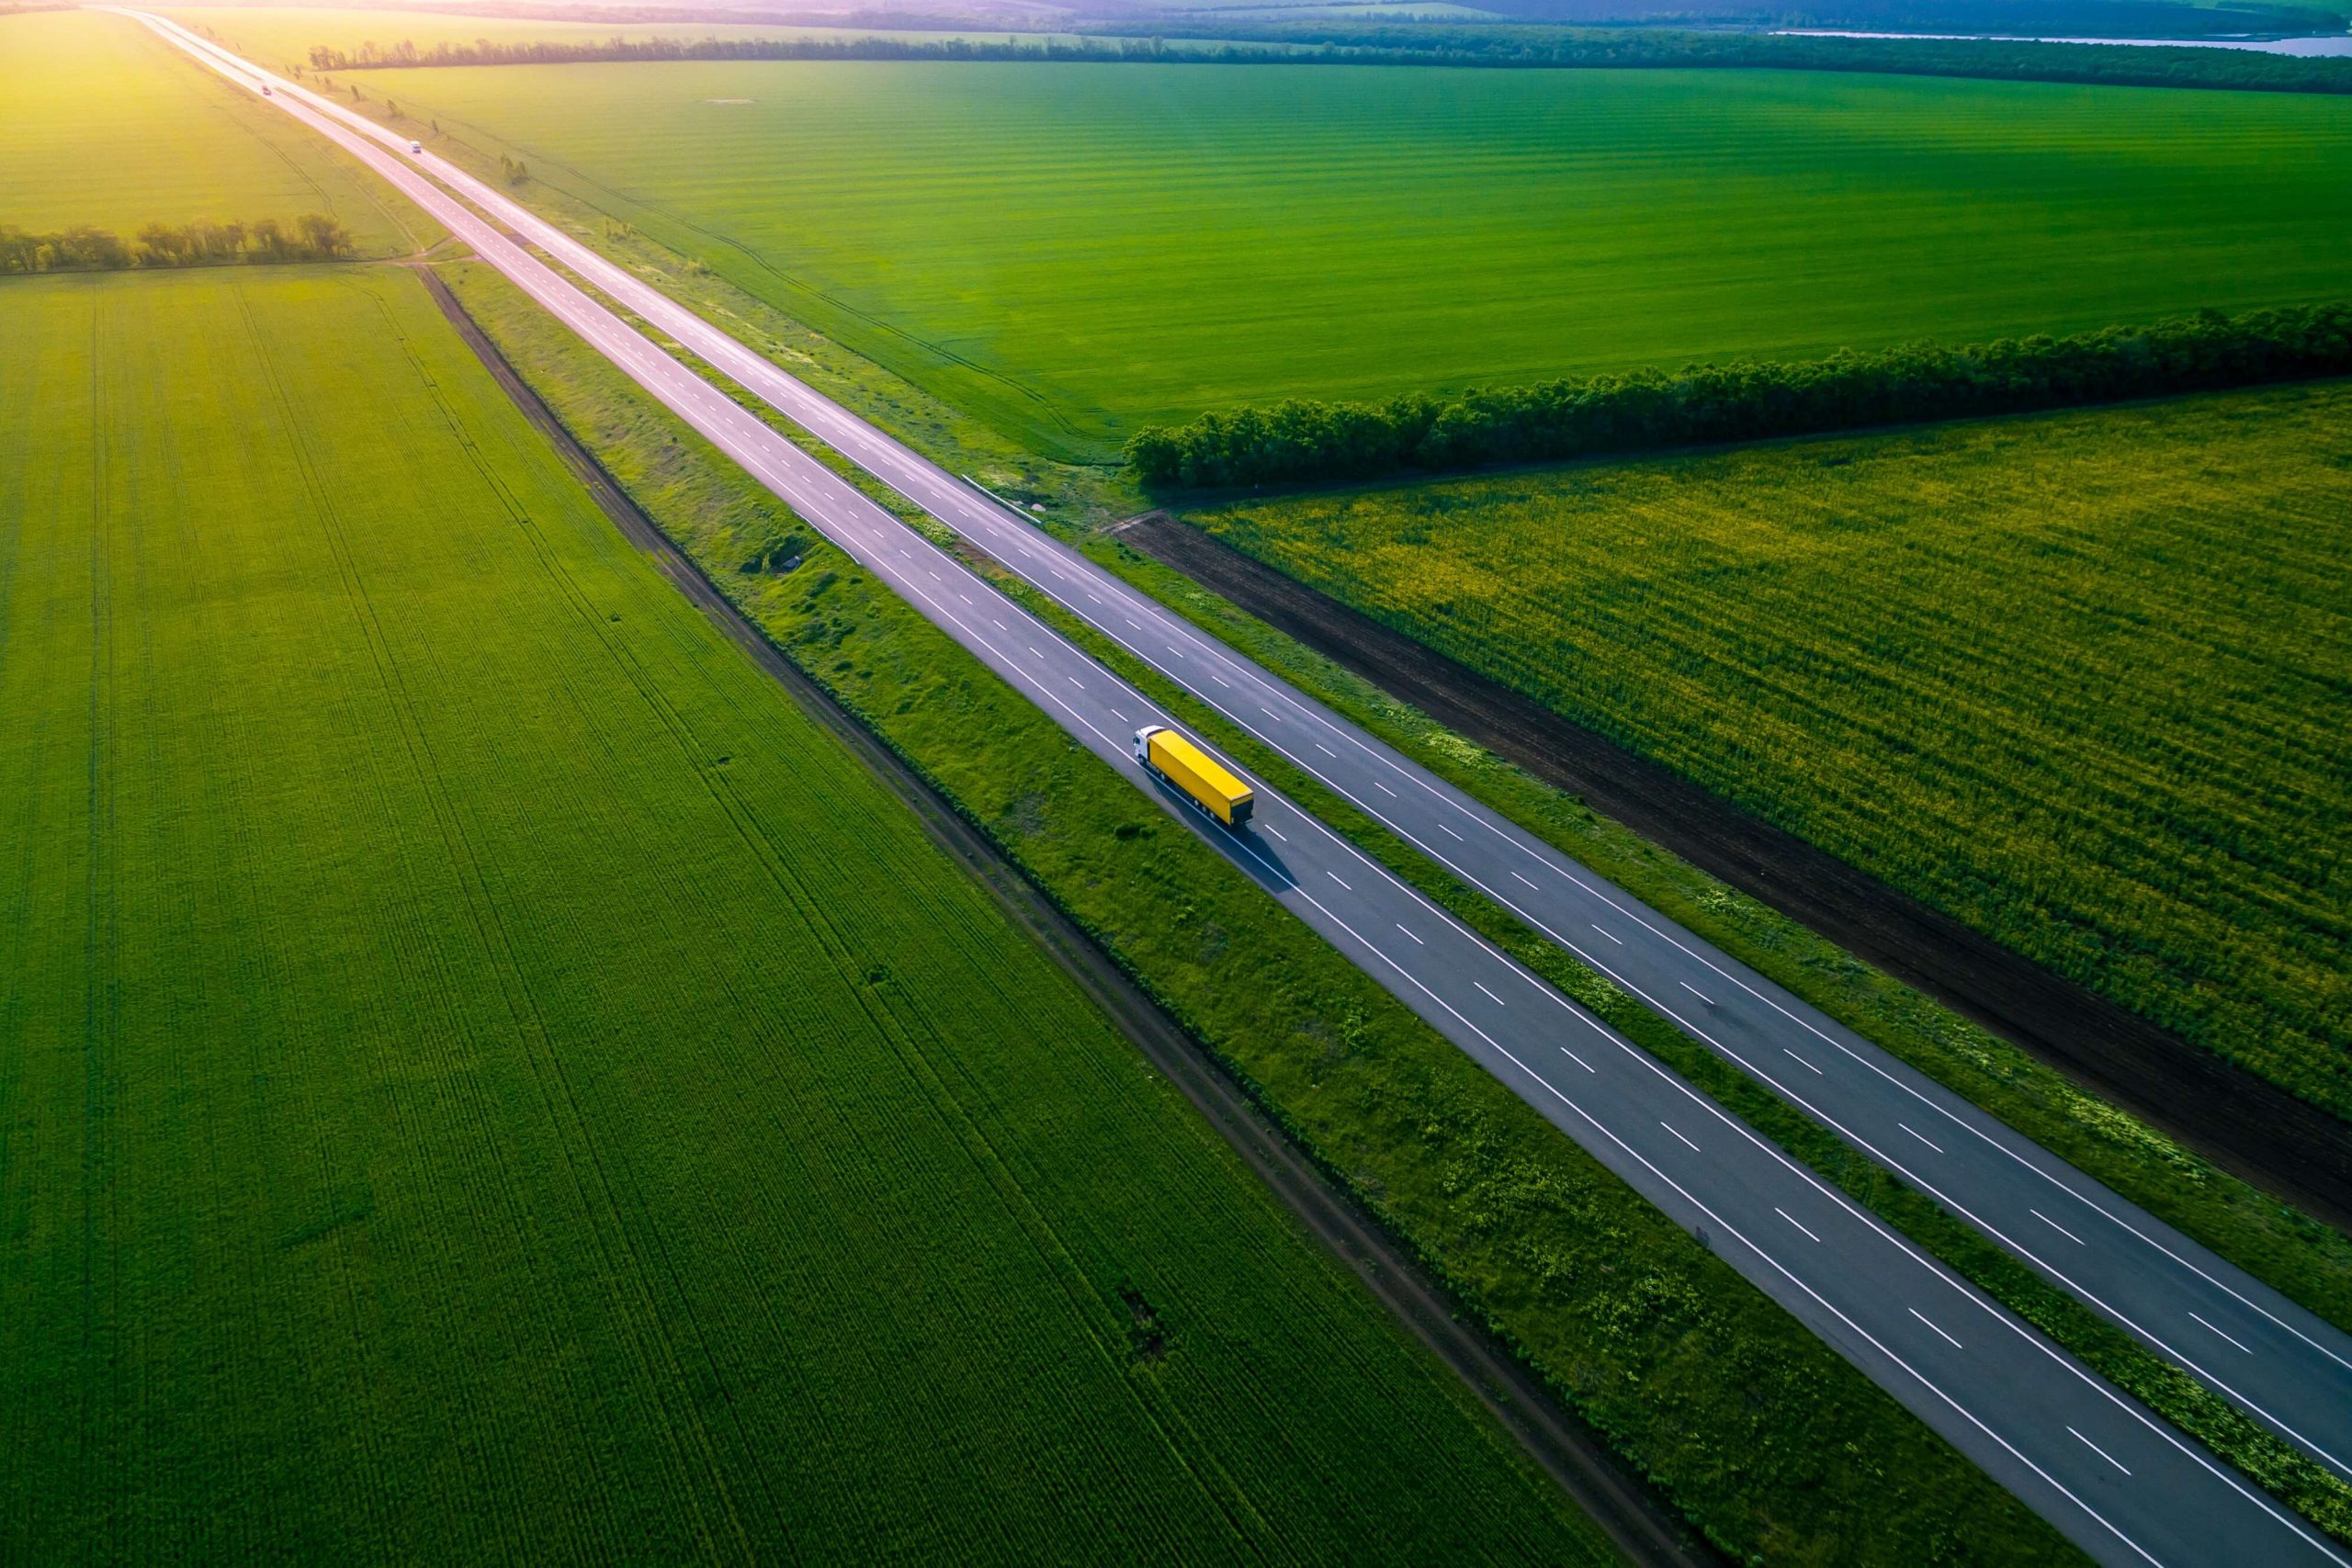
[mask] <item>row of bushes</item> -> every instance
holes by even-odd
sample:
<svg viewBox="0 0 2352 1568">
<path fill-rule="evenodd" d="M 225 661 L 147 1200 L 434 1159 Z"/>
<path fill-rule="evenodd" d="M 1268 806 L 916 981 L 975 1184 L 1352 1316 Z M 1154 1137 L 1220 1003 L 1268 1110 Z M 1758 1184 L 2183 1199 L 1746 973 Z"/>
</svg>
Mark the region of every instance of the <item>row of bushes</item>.
<svg viewBox="0 0 2352 1568">
<path fill-rule="evenodd" d="M 1099 62 L 1302 57 L 1221 46 L 1170 49 L 1156 42 L 1128 39 L 1089 39 L 1077 41 L 1041 37 L 1031 41 L 965 39 L 913 40 L 883 37 L 813 38 L 687 39 L 659 37 L 634 39 L 616 37 L 605 40 L 496 42 L 481 38 L 469 43 L 439 42 L 425 51 L 404 39 L 387 50 L 365 43 L 357 53 L 322 45 L 308 50 L 309 65 L 319 72 L 424 67 L 703 61 L 789 61 L 880 60 L 885 61 Z"/>
<path fill-rule="evenodd" d="M 2319 93 L 2352 93 L 2352 59 L 2287 56 L 2229 49 L 2061 44 L 2006 40 L 1827 38 L 1755 33 L 1380 25 L 1261 26 L 1179 22 L 1159 38 L 1088 37 L 1078 40 L 847 39 L 614 39 L 597 41 L 437 44 L 426 51 L 405 39 L 387 49 L 366 43 L 356 53 L 320 44 L 308 51 L 311 66 L 321 71 L 455 66 L 708 60 L 845 60 L 1440 65 L 1504 68 L 1751 68 L 1858 72 L 2094 84 Z M 1205 35 L 1185 41 L 1167 41 L 1193 30 Z"/>
<path fill-rule="evenodd" d="M 1476 9 L 1524 22 L 1596 26 L 1684 24 L 1848 30 L 1932 36 L 2149 39 L 2258 34 L 2343 32 L 2348 24 L 2340 0 L 2313 5 L 2283 0 L 2227 0 L 2218 5 L 2199 5 L 2196 0 L 1485 0 Z"/>
<path fill-rule="evenodd" d="M 1867 354 L 1846 351 L 1816 362 L 1749 362 L 1560 379 L 1534 386 L 1474 390 L 1452 400 L 1414 393 L 1380 404 L 1288 400 L 1271 408 L 1207 414 L 1184 426 L 1146 428 L 1128 443 L 1125 456 L 1148 485 L 1204 488 L 1364 479 L 1408 469 L 1444 470 L 2034 410 L 2352 372 L 2352 305 L 2335 303 L 2232 316 L 2210 310 L 2146 326 L 1955 346 L 1925 342 Z"/>
<path fill-rule="evenodd" d="M 2188 45 L 2172 47 L 1991 38 L 1838 37 L 1755 32 L 1354 21 L 1240 24 L 1195 18 L 1156 25 L 1166 39 L 1275 43 L 1315 51 L 1277 57 L 1516 68 L 1761 69 L 1886 73 L 2095 85 L 2337 94 L 2352 93 L 2352 60 Z M 2264 18 L 2224 11 L 2245 31 L 2263 27 Z M 1793 17 L 1786 25 L 1838 25 Z"/>
<path fill-rule="evenodd" d="M 343 224 L 329 215 L 307 212 L 287 224 L 272 218 L 250 221 L 198 221 L 176 226 L 151 221 L 129 243 L 112 231 L 85 224 L 57 232 L 37 233 L 0 225 L 0 274 L 186 266 L 245 262 L 288 262 L 334 259 L 351 254 L 355 243 Z"/>
</svg>

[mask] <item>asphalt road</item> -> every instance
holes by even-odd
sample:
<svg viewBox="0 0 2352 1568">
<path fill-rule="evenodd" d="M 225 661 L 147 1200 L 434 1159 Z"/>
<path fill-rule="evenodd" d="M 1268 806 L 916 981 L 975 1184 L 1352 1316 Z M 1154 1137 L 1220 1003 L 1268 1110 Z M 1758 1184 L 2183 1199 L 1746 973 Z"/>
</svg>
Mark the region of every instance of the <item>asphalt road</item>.
<svg viewBox="0 0 2352 1568">
<path fill-rule="evenodd" d="M 166 19 L 140 17 L 230 80 L 276 89 L 272 101 L 374 168 L 1273 896 L 2101 1561 L 2151 1563 L 2352 1560 L 1256 779 L 1259 816 L 1248 831 L 1231 834 L 1137 770 L 1128 749 L 1134 728 L 1173 718 L 676 361 L 451 195 L 451 189 L 741 383 L 1688 1030 L 2338 1468 L 2352 1447 L 2352 1342 L 1215 642 L 954 476 L 829 402 L 722 333 L 489 187 L 341 107 L 245 63 Z"/>
</svg>

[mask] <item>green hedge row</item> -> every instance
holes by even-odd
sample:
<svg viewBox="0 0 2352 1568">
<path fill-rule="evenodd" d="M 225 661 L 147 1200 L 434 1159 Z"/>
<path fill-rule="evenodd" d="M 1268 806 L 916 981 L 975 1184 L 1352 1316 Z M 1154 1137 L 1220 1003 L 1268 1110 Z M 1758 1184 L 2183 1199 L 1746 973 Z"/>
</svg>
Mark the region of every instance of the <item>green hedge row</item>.
<svg viewBox="0 0 2352 1568">
<path fill-rule="evenodd" d="M 1295 65 L 1329 64 L 1529 69 L 1765 69 L 1874 73 L 2102 85 L 2330 94 L 2352 93 L 2352 58 L 2285 55 L 2233 49 L 2060 43 L 2005 39 L 1876 39 L 1650 29 L 1599 29 L 1533 27 L 1318 26 L 1179 23 L 1145 40 L 1097 27 L 1074 41 L 1048 37 L 924 39 L 871 36 L 828 39 L 657 38 L 437 44 L 422 51 L 410 41 L 351 51 L 320 44 L 307 51 L 311 69 L 335 72 L 425 67 L 697 61 L 835 60 Z"/>
<path fill-rule="evenodd" d="M 1271 59 L 1503 68 L 1761 69 L 1871 73 L 2097 85 L 2339 94 L 2352 91 L 2352 58 L 2290 54 L 2183 44 L 2172 47 L 1989 37 L 1850 37 L 1655 28 L 1477 26 L 1360 21 L 1254 23 L 1198 12 L 1193 20 L 1156 22 L 1153 28 L 1167 50 L 1217 48 L 1217 41 L 1284 45 L 1290 51 Z M 2332 15 L 2274 16 L 2207 11 L 2233 31 L 2340 31 L 2343 24 Z M 2142 37 L 2186 38 L 2181 23 L 2196 11 L 2166 6 L 2173 19 Z M 1797 17 L 1776 25 L 1856 26 L 1860 22 Z M 2043 33 L 2067 30 L 2045 20 L 2030 30 Z M 1946 27 L 1921 29 L 1929 32 L 2006 30 Z M 1108 34 L 1112 27 L 1092 27 L 1080 31 Z"/>
<path fill-rule="evenodd" d="M 85 224 L 53 232 L 31 232 L 0 224 L 0 275 L 180 266 L 244 262 L 284 262 L 334 259 L 351 254 L 355 243 L 343 223 L 327 214 L 304 213 L 288 224 L 273 218 L 244 221 L 198 221 L 177 225 L 150 222 L 129 243 L 110 231 Z"/>
<path fill-rule="evenodd" d="M 1417 392 L 1379 404 L 1287 400 L 1270 408 L 1206 414 L 1182 427 L 1148 427 L 1127 443 L 1125 457 L 1152 487 L 1216 488 L 1363 479 L 1408 470 L 1439 471 L 2053 408 L 2352 372 L 2352 304 L 2337 303 L 2228 316 L 2216 311 L 2064 337 L 2037 336 L 1968 346 L 1922 343 L 1808 362 L 1751 362 L 1567 378 L 1530 386 L 1474 390 L 1449 400 Z"/>
</svg>

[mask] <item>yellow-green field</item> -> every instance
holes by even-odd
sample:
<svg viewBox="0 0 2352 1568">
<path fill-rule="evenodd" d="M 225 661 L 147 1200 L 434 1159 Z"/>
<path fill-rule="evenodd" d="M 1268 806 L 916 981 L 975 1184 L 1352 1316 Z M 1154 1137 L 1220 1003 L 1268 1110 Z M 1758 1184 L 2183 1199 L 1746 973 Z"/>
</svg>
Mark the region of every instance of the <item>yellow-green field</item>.
<svg viewBox="0 0 2352 1568">
<path fill-rule="evenodd" d="M 1774 819 L 2021 951 L 2340 1113 L 2352 1115 L 2352 912 L 2343 697 L 2352 683 L 2352 597 L 2341 562 L 2352 540 L 2352 385 L 2331 383 L 2075 413 L 1215 506 L 1193 519 L 1218 536 Z"/>
<path fill-rule="evenodd" d="M 798 710 L 600 516 L 404 271 L 336 266 L 0 283 L 0 1562 L 842 1559 L 1588 1561 L 1601 1555 L 1582 1523 L 1242 1169 L 1211 1132 L 859 763 Z"/>
<path fill-rule="evenodd" d="M 47 12 L 0 17 L 0 223 L 40 233 L 87 223 L 128 237 L 147 222 L 292 218 L 305 211 L 329 212 L 352 231 L 360 254 L 396 254 L 430 229 L 413 209 L 394 209 L 385 186 L 287 117 L 192 63 L 133 19 L 95 13 Z"/>
</svg>

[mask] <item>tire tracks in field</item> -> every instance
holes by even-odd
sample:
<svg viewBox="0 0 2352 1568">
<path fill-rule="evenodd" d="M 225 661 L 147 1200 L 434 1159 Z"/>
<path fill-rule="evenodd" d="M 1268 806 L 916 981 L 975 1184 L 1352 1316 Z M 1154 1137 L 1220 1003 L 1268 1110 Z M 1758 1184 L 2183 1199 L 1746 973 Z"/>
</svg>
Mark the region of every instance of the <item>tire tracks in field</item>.
<svg viewBox="0 0 2352 1568">
<path fill-rule="evenodd" d="M 293 463 L 330 545 L 345 596 L 375 668 L 378 684 L 463 897 L 469 923 L 499 983 L 500 997 L 551 1121 L 565 1134 L 558 1139 L 581 1217 L 605 1259 L 606 1279 L 634 1289 L 637 1309 L 624 1317 L 623 1338 L 644 1363 L 664 1363 L 664 1375 L 647 1378 L 649 1388 L 674 1390 L 686 1387 L 676 1352 L 644 1287 L 642 1258 L 629 1269 L 615 1252 L 635 1254 L 616 1219 L 623 1211 L 594 1142 L 582 1134 L 586 1119 L 557 1054 L 542 1011 L 521 975 L 514 942 L 421 722 L 381 616 L 369 593 L 339 510 L 307 443 L 291 397 L 240 288 L 237 300 L 255 345 L 254 356 L 279 407 Z M 666 1398 L 660 1403 L 664 1424 L 682 1438 L 702 1427 L 691 1410 L 682 1416 Z M 698 1449 L 706 1470 L 712 1466 L 706 1436 L 685 1439 L 673 1458 Z M 748 1558 L 752 1553 L 737 1519 L 737 1550 Z M 689 1509 L 695 1509 L 693 1489 L 681 1487 Z M 528 1213 L 530 1203 L 515 1203 L 514 1213 Z"/>
<path fill-rule="evenodd" d="M 648 672 L 630 640 L 611 631 L 610 619 L 594 602 L 526 508 L 492 465 L 381 299 L 388 325 L 428 389 L 451 436 L 527 540 L 541 573 L 554 594 L 573 615 L 669 737 L 751 861 L 811 927 L 820 923 L 823 900 L 799 880 L 773 842 L 759 829 L 746 803 L 702 747 L 693 728 Z M 713 1346 L 712 1337 L 691 1304 L 694 1299 L 661 1227 L 650 1227 L 649 1245 L 654 1249 L 714 1387 L 725 1389 L 734 1385 Z M 560 676 L 565 694 L 587 733 L 601 735 L 604 728 L 597 706 L 566 669 Z M 651 1212 L 641 1183 L 625 1153 L 613 1154 L 639 1212 Z M 743 1455 L 757 1456 L 761 1446 L 744 1427 L 742 1415 L 730 1396 L 727 1407 Z M 775 1496 L 769 1469 L 755 1463 L 749 1468 L 767 1497 L 772 1518 L 790 1517 Z M 748 1016 L 759 1010 L 723 976 L 724 993 Z M 838 942 L 831 956 L 846 979 L 856 967 Z M 722 1496 L 729 1492 L 717 1465 L 712 1477 Z M 420 277 L 431 277 L 428 268 L 413 268 Z M 607 742 L 605 756 L 616 754 Z"/>
<path fill-rule="evenodd" d="M 658 690 L 637 679 L 634 650 L 616 639 L 577 585 L 541 545 L 556 590 L 572 602 L 585 623 L 638 687 L 649 708 L 666 728 L 733 831 L 745 856 L 800 918 L 859 1003 L 874 1033 L 902 1052 L 908 1047 L 897 1039 L 905 1025 L 887 1011 L 876 1013 L 873 994 L 860 979 L 864 965 L 854 955 L 858 944 L 848 942 L 829 918 L 826 901 L 804 883 L 779 846 L 763 831 L 731 781 L 713 770 L 684 721 Z M 543 434 L 527 393 L 507 379 L 513 374 L 485 342 L 477 342 L 473 323 L 456 308 L 438 277 L 427 268 L 416 268 L 417 274 L 489 367 L 503 389 L 517 400 L 530 423 Z M 878 1382 L 888 1382 L 894 1371 L 865 1357 Z M 757 1010 L 729 985 L 728 995 L 749 1013 Z M 582 702 L 581 715 L 593 729 L 597 723 L 594 708 Z M 609 510 L 613 498 L 599 488 L 596 499 Z M 641 547 L 643 542 L 624 531 L 623 537 Z M 559 453 L 569 456 L 565 444 L 558 443 Z"/>
<path fill-rule="evenodd" d="M 111 510 L 107 503 L 104 314 L 98 285 L 86 288 L 91 303 L 89 352 L 91 469 L 90 697 L 87 712 L 87 765 L 85 803 L 85 825 L 84 1081 L 80 1374 L 76 1466 L 80 1495 L 101 1495 L 91 1478 L 97 1464 L 93 1363 L 97 1335 L 99 1187 L 105 1186 L 107 1234 L 114 1234 L 113 1189 L 108 1127 L 111 1096 L 107 1084 L 119 1027 L 114 897 L 109 875 L 114 832 L 112 804 L 113 709 Z M 115 1322 L 114 1272 L 108 1269 L 108 1323 Z"/>
<path fill-rule="evenodd" d="M 250 702 L 248 692 L 220 682 L 222 665 L 215 660 L 202 667 L 201 717 L 220 767 L 203 772 L 200 801 L 190 796 L 193 820 L 216 825 L 211 837 L 238 912 L 233 927 L 246 933 L 233 971 L 209 970 L 196 979 L 209 1010 L 216 995 L 234 999 L 226 1010 L 243 1021 L 265 1009 L 282 1021 L 300 987 L 292 978 L 266 890 L 281 878 L 284 868 L 265 852 L 274 835 L 266 802 L 274 784 L 272 739 L 284 740 L 277 716 Z M 235 1333 L 247 1347 L 278 1346 L 282 1356 L 301 1361 L 301 1382 L 314 1392 L 295 1418 L 306 1442 L 312 1442 L 332 1399 L 362 1414 L 341 1430 L 372 1462 L 408 1413 L 386 1405 L 384 1385 L 373 1375 L 381 1359 L 369 1335 L 370 1309 L 381 1305 L 355 1252 L 372 1252 L 372 1234 L 354 1228 L 329 1249 L 331 1278 L 348 1336 L 349 1361 L 321 1358 L 334 1379 L 333 1395 L 320 1396 L 300 1308 L 277 1260 L 288 1247 L 244 1249 L 232 1299 L 241 1304 Z M 266 1028 L 236 1029 L 249 1093 L 231 1102 L 184 1052 L 171 1054 L 174 1098 L 207 1108 L 190 1125 L 203 1128 L 201 1170 L 216 1179 L 243 1164 L 266 1185 L 255 1196 L 257 1208 L 274 1207 L 277 1137 L 294 1145 L 290 1167 L 307 1153 L 318 1193 L 334 1194 L 355 1165 L 364 1174 L 371 1149 L 353 1147 L 324 1117 L 290 1124 L 283 1115 L 288 1107 L 318 1100 L 288 1068 Z M 215 536 L 204 521 L 183 510 L 170 518 L 171 544 L 163 570 L 186 573 L 177 587 L 211 564 L 232 572 L 252 559 L 243 552 L 269 524 L 258 513 Z M 254 632 L 256 605 L 243 595 L 183 592 L 171 596 L 184 626 L 175 643 L 209 650 L 232 648 Z M 224 1145 L 222 1125 L 240 1111 L 249 1117 L 254 1139 L 243 1151 Z M 409 1507 L 400 1476 L 392 1481 L 396 1511 Z M 399 1538 L 401 1550 L 413 1556 L 418 1549 L 413 1535 Z M 154 658 L 151 671 L 170 668 Z M 258 1484 L 241 1475 L 237 1486 Z"/>
<path fill-rule="evenodd" d="M 465 1166 L 488 1172 L 478 1191 L 424 1185 L 413 1193 L 424 1234 L 437 1238 L 448 1225 L 466 1224 L 486 1233 L 500 1227 L 514 1232 L 514 1216 L 529 1213 L 497 1132 L 460 1098 L 453 1100 L 457 1112 L 442 1129 L 416 1114 L 410 1096 L 380 1081 L 394 1140 L 420 1162 L 446 1156 L 451 1133 L 471 1134 L 476 1155 Z M 473 1032 L 435 968 L 446 950 L 427 932 L 416 941 L 384 901 L 370 900 L 367 908 L 372 942 L 389 960 L 404 1014 L 378 1003 L 368 1008 L 364 1021 L 429 1046 L 443 1072 L 461 1071 L 457 1055 L 475 1043 Z M 366 763 L 389 852 L 422 888 L 408 833 L 410 819 L 399 805 L 390 777 L 371 740 L 381 730 L 364 705 L 365 678 L 355 670 L 346 677 L 338 653 L 350 646 L 331 618 L 321 617 L 317 640 L 328 649 L 337 739 L 346 741 Z M 469 1463 L 492 1478 L 489 1489 L 493 1495 L 512 1488 L 496 1455 L 481 1449 L 474 1435 L 495 1424 L 474 1381 L 458 1375 L 448 1382 L 450 1396 L 468 1417 L 449 1431 Z M 345 1248 L 336 1249 L 348 1301 L 355 1365 L 365 1367 L 369 1359 L 360 1307 L 370 1296 Z M 343 565 L 304 451 L 298 450 L 294 468 L 320 517 L 319 541 L 340 571 Z M 274 364 L 265 364 L 265 400 L 274 402 L 288 445 L 299 446 L 299 427 L 290 423 Z M 447 1252 L 430 1241 L 402 1264 L 432 1277 L 449 1273 Z M 258 321 L 244 302 L 245 282 L 233 281 L 253 357 L 266 362 L 266 349 Z M 322 1173 L 331 1182 L 335 1166 L 327 1136 L 309 1128 Z M 492 1527 L 510 1552 L 521 1549 L 502 1510 L 492 1516 Z M 352 1427 L 362 1449 L 373 1456 L 379 1427 Z M 372 1405 L 373 1390 L 363 1382 L 344 1387 L 344 1396 Z M 429 1292 L 422 1303 L 437 1325 L 447 1326 L 440 1302 Z M 408 1497 L 397 1493 L 392 1503 L 394 1517 L 408 1523 Z M 253 754 L 237 753 L 255 788 Z M 414 1532 L 403 1530 L 388 1539 L 406 1540 L 413 1554 L 416 1550 Z M 334 286 L 353 287 L 356 278 L 347 273 L 333 279 Z M 255 1074 L 267 1072 L 267 1058 L 255 1052 Z M 428 1086 L 424 1099 L 447 1098 Z M 301 570 L 311 573 L 315 564 L 306 558 Z M 254 797 L 250 791 L 234 796 L 242 802 Z M 302 1353 L 300 1337 L 288 1342 Z M 385 1483 L 398 1490 L 401 1479 Z"/>
<path fill-rule="evenodd" d="M 709 764 L 678 716 L 561 560 L 536 519 L 488 458 L 380 293 L 370 296 L 455 444 L 528 543 L 542 573 L 679 746 L 720 808 L 733 818 L 741 803 L 721 793 Z M 698 1357 L 714 1387 L 729 1385 L 661 1226 L 648 1226 L 642 1238 L 623 1218 L 628 1213 L 651 1213 L 643 1185 L 624 1151 L 607 1148 L 586 1132 L 592 1122 L 526 978 L 492 882 L 504 886 L 488 865 L 473 864 L 517 987 L 528 1002 L 534 1025 L 608 1206 L 614 1230 L 639 1280 L 665 1277 Z M 751 1536 L 725 1467 L 707 1430 L 708 1417 L 689 1401 L 685 1424 L 697 1435 L 693 1444 L 713 1492 L 723 1505 L 728 1529 L 746 1555 L 752 1555 Z M 567 668 L 561 675 L 563 690 L 591 733 L 598 731 L 596 707 Z M 727 1416 L 745 1454 L 758 1452 L 731 1398 Z M 752 1469 L 773 1517 L 784 1517 L 765 1470 Z M 663 1326 L 657 1334 L 668 1355 L 684 1359 L 687 1353 Z M 438 651 L 428 643 L 424 655 L 438 666 Z"/>
<path fill-rule="evenodd" d="M 540 525 L 484 454 L 381 294 L 370 291 L 370 297 L 447 431 L 481 480 L 527 541 L 541 572 L 687 757 L 707 793 L 742 836 L 741 802 L 730 786 L 718 782 L 713 765 L 668 699 L 647 676 L 632 648 L 617 636 L 551 546 Z M 583 1134 L 589 1122 L 535 1001 L 531 1004 L 535 1026 L 572 1110 L 616 1223 L 623 1212 L 605 1162 L 616 1164 L 636 1213 L 651 1213 L 642 1184 L 626 1156 Z M 661 1226 L 648 1226 L 649 1239 L 713 1386 L 729 1385 Z M 726 1466 L 707 1441 L 697 1445 L 713 1490 L 725 1505 L 731 1531 L 747 1556 L 752 1555 L 749 1531 L 737 1506 Z M 727 1413 L 743 1453 L 756 1455 L 759 1447 L 744 1428 L 740 1408 L 729 1399 Z M 752 1466 L 774 1518 L 786 1517 L 764 1467 Z M 628 1224 L 615 1224 L 640 1271 L 650 1264 Z M 593 724 L 593 709 L 566 670 L 562 682 L 575 707 Z M 491 904 L 511 962 L 512 942 L 493 898 Z M 520 964 L 515 964 L 515 984 L 528 993 Z M 697 1411 L 693 1424 L 699 1429 L 707 1419 Z M 488 872 L 477 865 L 476 874 L 488 885 Z"/>
<path fill-rule="evenodd" d="M 292 468 L 309 498 L 344 584 L 346 602 L 351 603 L 382 687 L 381 661 L 375 642 L 380 632 L 352 600 L 356 573 L 325 491 L 302 436 L 294 408 L 260 324 L 254 314 L 246 283 L 239 278 L 229 285 L 253 364 L 259 367 L 266 399 L 277 406 L 279 428 L 293 457 Z M 361 1435 L 361 1446 L 371 1461 L 356 1491 L 360 1506 L 381 1539 L 401 1539 L 393 1524 L 400 1508 L 388 1492 L 389 1483 L 371 1432 Z M 299 1337 L 283 1341 L 301 1364 L 304 1381 L 309 1381 L 310 1365 L 302 1355 L 303 1342 Z M 390 794 L 379 768 L 375 769 L 379 797 L 390 807 Z M 266 1166 L 270 1156 L 266 1145 L 257 1145 L 257 1162 Z M 376 761 L 372 749 L 367 749 L 371 763 Z M 399 818 L 387 809 L 388 821 Z"/>
</svg>

